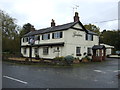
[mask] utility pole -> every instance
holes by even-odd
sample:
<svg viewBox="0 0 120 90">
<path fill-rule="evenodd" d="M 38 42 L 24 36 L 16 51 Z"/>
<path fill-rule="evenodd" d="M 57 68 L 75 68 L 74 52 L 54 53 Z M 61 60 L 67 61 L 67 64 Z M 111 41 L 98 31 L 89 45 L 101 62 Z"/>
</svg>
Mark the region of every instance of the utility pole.
<svg viewBox="0 0 120 90">
<path fill-rule="evenodd" d="M 30 46 L 29 51 L 30 49 L 29 54 L 29 60 L 32 61 L 32 45 L 34 45 L 35 41 L 35 37 L 29 37 L 29 42 Z"/>
</svg>

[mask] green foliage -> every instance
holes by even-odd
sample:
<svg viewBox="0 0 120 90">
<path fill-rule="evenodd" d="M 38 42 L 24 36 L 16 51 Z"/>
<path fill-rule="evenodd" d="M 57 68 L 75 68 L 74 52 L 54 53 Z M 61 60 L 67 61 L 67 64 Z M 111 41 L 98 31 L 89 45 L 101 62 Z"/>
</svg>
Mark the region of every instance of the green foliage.
<svg viewBox="0 0 120 90">
<path fill-rule="evenodd" d="M 74 57 L 70 55 L 69 55 L 65 57 L 65 62 L 66 60 L 67 65 L 71 65 L 73 63 Z"/>
<path fill-rule="evenodd" d="M 64 59 L 64 57 L 62 56 L 60 57 L 55 57 L 53 60 L 59 61 L 63 61 Z"/>
<path fill-rule="evenodd" d="M 14 52 L 20 52 L 20 41 L 18 31 L 19 33 L 20 27 L 15 23 L 16 21 L 17 20 L 11 17 L 6 13 L 4 11 L 0 10 L 0 20 L 1 24 L 0 29 L 3 29 L 1 30 L 2 32 L 2 50 L 3 52 L 7 52 L 14 53 L 12 52 L 16 53 Z"/>
<path fill-rule="evenodd" d="M 100 32 L 100 28 L 93 24 L 87 24 L 89 25 L 84 25 L 85 28 L 98 34 L 99 36 Z"/>
<path fill-rule="evenodd" d="M 90 56 L 85 56 L 85 58 L 89 61 L 90 61 L 92 60 L 88 57 Z"/>
<path fill-rule="evenodd" d="M 38 61 L 40 58 L 38 54 L 35 54 L 35 57 Z"/>
<path fill-rule="evenodd" d="M 24 24 L 21 31 L 20 30 L 20 35 L 21 37 L 29 32 L 33 29 L 33 25 L 32 25 L 29 23 L 25 24 Z"/>
<path fill-rule="evenodd" d="M 65 57 L 55 57 L 53 60 L 57 63 L 55 64 L 64 65 L 71 65 L 73 63 L 74 57 L 69 55 Z"/>
<path fill-rule="evenodd" d="M 103 30 L 105 31 L 101 32 L 100 39 L 100 43 L 104 43 L 110 45 L 115 46 L 115 50 L 120 50 L 120 30 L 115 30 L 111 31 L 107 30 L 109 31 Z"/>
<path fill-rule="evenodd" d="M 82 62 L 87 62 L 93 60 L 89 58 L 90 57 L 86 55 L 86 56 L 81 59 Z"/>
</svg>

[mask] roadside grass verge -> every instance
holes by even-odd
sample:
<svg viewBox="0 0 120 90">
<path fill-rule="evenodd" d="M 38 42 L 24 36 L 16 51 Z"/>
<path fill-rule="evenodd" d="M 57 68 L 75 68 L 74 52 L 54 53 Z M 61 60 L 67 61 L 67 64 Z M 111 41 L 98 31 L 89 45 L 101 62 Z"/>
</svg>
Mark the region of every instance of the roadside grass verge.
<svg viewBox="0 0 120 90">
<path fill-rule="evenodd" d="M 16 65 L 21 65 L 25 66 L 25 65 L 29 66 L 40 67 L 57 67 L 55 68 L 59 67 L 63 68 L 61 67 L 82 67 L 90 65 L 95 65 L 93 64 L 97 65 L 95 64 L 101 64 L 107 61 L 107 60 L 100 62 L 81 62 L 76 64 L 66 65 L 55 64 L 48 62 L 44 62 L 40 63 L 42 62 L 36 60 L 35 62 L 35 60 L 31 62 L 29 61 L 30 62 L 26 62 L 23 60 L 3 60 L 4 64 L 5 63 Z"/>
</svg>

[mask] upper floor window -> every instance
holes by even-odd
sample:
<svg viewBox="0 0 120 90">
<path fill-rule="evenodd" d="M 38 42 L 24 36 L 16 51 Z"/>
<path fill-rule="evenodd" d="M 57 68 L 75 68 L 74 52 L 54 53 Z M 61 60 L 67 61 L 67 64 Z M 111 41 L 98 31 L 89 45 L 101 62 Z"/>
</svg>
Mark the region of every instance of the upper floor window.
<svg viewBox="0 0 120 90">
<path fill-rule="evenodd" d="M 93 41 L 93 35 L 91 34 L 86 34 L 86 40 L 91 41 Z"/>
<path fill-rule="evenodd" d="M 56 33 L 52 33 L 52 37 L 53 39 L 62 38 L 62 32 L 54 32 Z"/>
<path fill-rule="evenodd" d="M 24 37 L 23 40 L 23 42 L 28 42 L 29 38 L 28 37 Z"/>
<path fill-rule="evenodd" d="M 40 36 L 38 35 L 36 35 L 35 38 L 35 40 L 40 40 Z"/>
<path fill-rule="evenodd" d="M 42 36 L 42 40 L 45 40 L 50 39 L 50 34 L 43 34 Z"/>
</svg>

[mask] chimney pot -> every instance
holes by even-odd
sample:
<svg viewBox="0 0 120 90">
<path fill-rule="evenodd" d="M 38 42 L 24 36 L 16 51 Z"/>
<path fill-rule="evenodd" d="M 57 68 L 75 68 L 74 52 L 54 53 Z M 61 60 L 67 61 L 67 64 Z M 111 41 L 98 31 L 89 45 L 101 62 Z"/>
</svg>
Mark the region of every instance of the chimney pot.
<svg viewBox="0 0 120 90">
<path fill-rule="evenodd" d="M 34 26 L 31 26 L 31 31 L 35 31 L 35 30 Z"/>
<path fill-rule="evenodd" d="M 51 27 L 55 26 L 55 22 L 52 18 Z"/>
<path fill-rule="evenodd" d="M 78 12 L 75 12 L 74 21 L 74 22 L 79 21 L 79 19 Z"/>
</svg>

